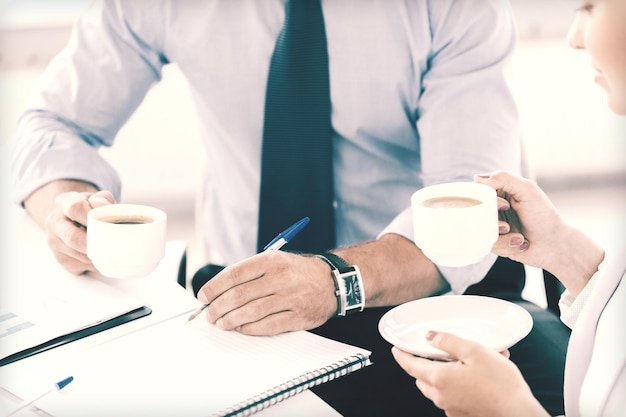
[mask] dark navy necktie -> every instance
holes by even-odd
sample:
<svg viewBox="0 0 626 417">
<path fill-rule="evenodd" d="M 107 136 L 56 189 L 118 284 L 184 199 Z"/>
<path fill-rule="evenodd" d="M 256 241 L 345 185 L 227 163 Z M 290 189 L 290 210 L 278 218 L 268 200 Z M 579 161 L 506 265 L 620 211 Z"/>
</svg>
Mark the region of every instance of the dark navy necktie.
<svg viewBox="0 0 626 417">
<path fill-rule="evenodd" d="M 261 171 L 261 185 L 258 238 L 257 247 L 259 251 L 281 231 L 305 216 L 311 217 L 311 224 L 290 242 L 289 249 L 306 252 L 321 252 L 334 247 L 333 181 L 332 167 L 331 114 L 328 57 L 324 22 L 320 0 L 289 0 L 286 6 L 286 17 L 271 60 L 266 94 Z"/>
</svg>

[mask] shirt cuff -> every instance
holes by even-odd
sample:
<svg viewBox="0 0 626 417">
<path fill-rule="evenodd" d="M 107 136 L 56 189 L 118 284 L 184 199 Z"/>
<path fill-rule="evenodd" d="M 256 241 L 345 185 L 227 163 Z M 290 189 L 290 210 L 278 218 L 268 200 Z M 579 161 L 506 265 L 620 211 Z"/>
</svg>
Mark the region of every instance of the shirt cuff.
<svg viewBox="0 0 626 417">
<path fill-rule="evenodd" d="M 622 257 L 610 255 L 609 251 L 605 251 L 604 258 L 600 264 L 596 273 L 592 275 L 590 280 L 576 297 L 566 289 L 559 300 L 559 309 L 561 312 L 561 320 L 568 328 L 573 329 L 576 322 L 588 299 L 591 292 L 598 281 L 602 279 L 602 276 L 616 273 L 618 271 L 623 271 L 622 266 Z M 620 251 L 613 252 L 619 254 Z"/>
<path fill-rule="evenodd" d="M 440 272 L 449 284 L 453 294 L 462 294 L 466 291 L 468 287 L 482 280 L 497 260 L 498 256 L 492 253 L 490 253 L 479 262 L 471 265 L 460 267 L 448 267 L 435 264 Z M 414 242 L 413 225 L 411 208 L 409 207 L 401 213 L 378 235 L 379 239 L 382 235 L 389 234 L 398 234 Z"/>
<path fill-rule="evenodd" d="M 23 149 L 16 154 L 11 168 L 13 172 L 14 181 L 11 192 L 16 203 L 20 204 L 33 192 L 42 186 L 52 181 L 67 179 L 84 181 L 95 185 L 98 189 L 110 191 L 119 203 L 121 196 L 120 180 L 114 168 L 99 154 L 97 149 L 77 139 L 62 133 L 45 135 L 28 151 Z"/>
<path fill-rule="evenodd" d="M 573 328 L 583 308 L 586 303 L 590 293 L 595 285 L 597 272 L 590 280 L 576 298 L 569 290 L 565 290 L 562 294 L 559 301 L 559 307 L 561 315 L 560 317 L 562 322 L 571 329 Z"/>
</svg>

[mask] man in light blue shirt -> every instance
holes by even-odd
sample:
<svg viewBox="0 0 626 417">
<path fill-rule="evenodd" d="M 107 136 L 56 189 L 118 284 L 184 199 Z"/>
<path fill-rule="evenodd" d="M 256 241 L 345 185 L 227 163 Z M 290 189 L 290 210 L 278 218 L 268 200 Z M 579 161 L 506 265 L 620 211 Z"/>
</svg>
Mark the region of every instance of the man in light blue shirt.
<svg viewBox="0 0 626 417">
<path fill-rule="evenodd" d="M 199 298 L 212 301 L 207 317 L 221 327 L 251 334 L 273 334 L 286 331 L 317 328 L 335 315 L 337 306 L 328 266 L 320 258 L 283 252 L 256 254 L 257 228 L 264 101 L 270 58 L 284 19 L 285 0 L 239 1 L 179 1 L 135 0 L 98 3 L 77 22 L 70 42 L 46 70 L 39 89 L 19 123 L 16 152 L 12 168 L 17 190 L 16 198 L 47 231 L 56 257 L 67 269 L 77 274 L 95 269 L 85 254 L 85 232 L 80 228 L 90 207 L 121 200 L 121 181 L 112 167 L 98 154 L 98 147 L 113 145 L 116 134 L 160 77 L 164 65 L 177 65 L 188 80 L 198 112 L 207 161 L 199 221 L 213 264 L 232 265 L 202 289 Z M 503 72 L 517 39 L 507 2 L 496 0 L 440 0 L 322 1 L 328 45 L 333 134 L 336 240 L 339 250 L 333 251 L 362 271 L 366 307 L 388 306 L 447 291 L 461 294 L 492 271 L 497 258 L 493 253 L 479 263 L 461 269 L 434 266 L 413 243 L 409 197 L 422 186 L 453 181 L 471 181 L 474 174 L 501 169 L 520 172 L 521 160 L 517 112 Z M 398 395 L 385 375 L 370 377 L 368 368 L 346 379 L 362 378 L 375 394 L 359 391 L 363 410 L 388 414 L 415 413 L 405 402 L 393 400 Z M 407 378 L 386 351 L 379 361 L 374 350 L 374 367 L 396 366 L 398 378 Z M 558 383 L 539 400 L 553 401 L 551 392 L 562 393 Z M 329 400 L 343 415 L 354 410 Z M 418 396 L 408 379 L 402 382 L 411 388 L 409 395 Z M 351 395 L 331 384 L 327 384 L 345 397 Z M 557 382 L 563 367 L 554 371 Z M 362 331 L 376 334 L 376 327 Z M 532 387 L 534 375 L 526 375 Z"/>
</svg>

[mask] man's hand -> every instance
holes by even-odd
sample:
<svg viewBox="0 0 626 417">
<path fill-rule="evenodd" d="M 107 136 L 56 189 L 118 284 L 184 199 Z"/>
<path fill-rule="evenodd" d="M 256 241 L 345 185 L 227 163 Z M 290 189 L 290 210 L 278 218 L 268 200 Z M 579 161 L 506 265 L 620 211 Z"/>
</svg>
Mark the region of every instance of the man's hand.
<svg viewBox="0 0 626 417">
<path fill-rule="evenodd" d="M 113 195 L 108 191 L 97 191 L 92 185 L 77 181 L 56 181 L 45 186 L 34 192 L 25 202 L 25 207 L 32 216 L 46 231 L 48 243 L 57 261 L 67 270 L 77 275 L 96 270 L 91 261 L 86 254 L 86 236 L 87 214 L 91 209 L 99 206 L 116 203 Z"/>
<path fill-rule="evenodd" d="M 297 254 L 281 251 L 266 251 L 226 268 L 202 287 L 197 296 L 201 302 L 210 304 L 206 311 L 208 320 L 223 329 L 235 329 L 241 333 L 253 335 L 271 335 L 289 331 L 315 329 L 333 316 L 337 308 L 334 286 L 328 265 L 322 260 L 316 257 Z"/>
<path fill-rule="evenodd" d="M 337 300 L 330 268 L 324 261 L 316 256 L 297 254 L 281 251 L 266 251 L 226 268 L 207 283 L 199 290 L 198 298 L 201 302 L 211 304 L 206 310 L 208 320 L 224 329 L 234 329 L 242 333 L 254 335 L 271 335 L 289 331 L 308 330 L 318 327 L 336 314 Z M 448 285 L 436 268 L 409 239 L 393 234 L 389 234 L 373 240 L 339 250 L 335 252 L 349 263 L 359 266 L 363 279 L 366 307 L 393 305 L 441 292 Z"/>
</svg>

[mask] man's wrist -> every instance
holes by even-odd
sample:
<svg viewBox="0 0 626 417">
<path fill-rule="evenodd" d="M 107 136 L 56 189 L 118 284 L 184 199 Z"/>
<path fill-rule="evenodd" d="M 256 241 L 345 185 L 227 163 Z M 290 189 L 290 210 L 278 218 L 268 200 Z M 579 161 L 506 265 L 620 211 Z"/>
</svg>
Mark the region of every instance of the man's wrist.
<svg viewBox="0 0 626 417">
<path fill-rule="evenodd" d="M 331 274 L 335 287 L 335 295 L 337 299 L 337 308 L 336 315 L 343 316 L 362 311 L 365 305 L 365 297 L 362 278 L 359 268 L 355 265 L 350 265 L 343 259 L 337 255 L 332 253 L 328 252 L 314 255 L 325 261 L 331 267 Z"/>
<path fill-rule="evenodd" d="M 72 192 L 97 192 L 98 190 L 93 184 L 78 180 L 70 180 L 63 179 L 50 182 L 40 187 L 31 193 L 23 202 L 23 206 L 32 218 L 44 229 L 47 216 L 54 210 L 56 197 L 63 193 Z"/>
</svg>

